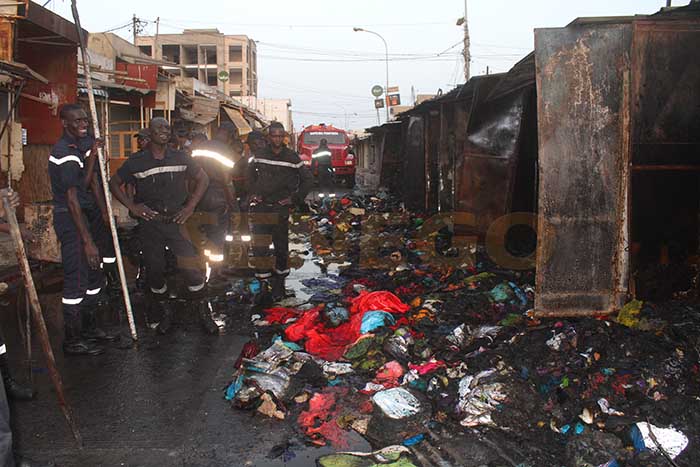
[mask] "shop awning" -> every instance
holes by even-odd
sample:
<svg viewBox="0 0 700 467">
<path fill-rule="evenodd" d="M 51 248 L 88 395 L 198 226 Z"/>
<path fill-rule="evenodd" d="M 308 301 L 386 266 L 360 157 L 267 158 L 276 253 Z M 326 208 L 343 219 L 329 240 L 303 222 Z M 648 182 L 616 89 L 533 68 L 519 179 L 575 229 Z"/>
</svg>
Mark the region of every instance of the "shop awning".
<svg viewBox="0 0 700 467">
<path fill-rule="evenodd" d="M 240 136 L 250 133 L 252 129 L 248 123 L 239 111 L 235 109 L 229 107 L 223 106 L 224 111 L 238 129 Z"/>
</svg>

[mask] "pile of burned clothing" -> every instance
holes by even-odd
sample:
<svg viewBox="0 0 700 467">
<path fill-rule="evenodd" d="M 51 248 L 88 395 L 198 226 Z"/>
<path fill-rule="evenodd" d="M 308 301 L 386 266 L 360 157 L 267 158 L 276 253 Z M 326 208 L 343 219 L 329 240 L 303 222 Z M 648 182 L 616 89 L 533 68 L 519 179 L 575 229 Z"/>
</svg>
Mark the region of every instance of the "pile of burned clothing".
<svg viewBox="0 0 700 467">
<path fill-rule="evenodd" d="M 262 338 L 245 347 L 225 396 L 238 408 L 254 409 L 268 416 L 293 420 L 311 443 L 344 449 L 348 429 L 361 434 L 377 448 L 400 445 L 409 450 L 411 460 L 439 465 L 600 466 L 647 465 L 691 465 L 700 452 L 700 310 L 690 305 L 670 304 L 662 308 L 632 301 L 616 316 L 591 319 L 540 322 L 528 317 L 534 298 L 532 272 L 501 271 L 488 261 L 450 253 L 449 235 L 422 235 L 420 218 L 405 213 L 377 230 L 375 244 L 365 240 L 359 217 L 346 221 L 356 241 L 375 255 L 372 266 L 383 261 L 386 267 L 377 268 L 358 261 L 361 253 L 336 275 L 323 275 L 303 283 L 312 297 L 309 304 L 297 308 L 271 307 L 256 322 Z M 326 207 L 338 207 L 331 219 L 326 209 L 311 220 L 332 230 L 349 208 L 370 210 L 386 201 L 346 197 Z M 462 263 L 426 261 L 436 250 L 442 258 L 456 258 Z M 339 255 L 322 251 L 316 259 L 336 261 Z M 273 344 L 259 353 L 263 339 Z"/>
</svg>

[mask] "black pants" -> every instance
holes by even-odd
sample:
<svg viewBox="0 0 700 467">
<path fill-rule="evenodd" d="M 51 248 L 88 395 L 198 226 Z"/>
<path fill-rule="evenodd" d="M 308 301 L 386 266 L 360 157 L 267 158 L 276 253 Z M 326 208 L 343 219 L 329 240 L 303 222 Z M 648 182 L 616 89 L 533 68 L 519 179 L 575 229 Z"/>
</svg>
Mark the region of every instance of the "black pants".
<svg viewBox="0 0 700 467">
<path fill-rule="evenodd" d="M 318 165 L 318 176 L 319 192 L 325 194 L 333 192 L 333 174 L 331 166 L 322 165 Z"/>
<path fill-rule="evenodd" d="M 224 259 L 225 238 L 229 230 L 231 214 L 224 190 L 217 190 L 209 189 L 197 207 L 198 213 L 201 216 L 199 229 L 205 236 L 205 244 L 202 251 L 212 267 L 216 263 L 221 263 Z"/>
<path fill-rule="evenodd" d="M 3 375 L 0 375 L 0 467 L 14 467 L 15 463 L 14 460 L 12 444 L 12 434 L 10 426 L 10 412 L 5 389 L 4 384 L 1 383 Z"/>
<path fill-rule="evenodd" d="M 256 278 L 270 278 L 273 274 L 286 277 L 290 272 L 288 268 L 289 244 L 289 208 L 285 206 L 271 205 L 257 205 L 251 207 L 249 217 L 251 224 L 253 251 L 253 266 L 256 272 Z M 272 244 L 274 251 L 269 248 Z"/>
<path fill-rule="evenodd" d="M 83 305 L 88 309 L 95 300 L 105 281 L 104 275 L 101 269 L 90 269 L 84 249 L 84 245 L 77 228 L 70 213 L 58 210 L 54 214 L 54 228 L 61 245 L 61 251 L 64 274 L 63 305 Z M 102 219 L 99 209 L 95 208 L 83 211 L 93 240 L 98 248 L 102 258 L 102 267 L 114 267 L 116 260 L 111 236 Z"/>
<path fill-rule="evenodd" d="M 176 223 L 166 223 L 158 221 L 141 222 L 139 233 L 143 250 L 143 257 L 147 273 L 148 284 L 154 294 L 161 295 L 167 293 L 167 285 L 165 277 L 166 269 L 166 247 L 174 254 L 177 260 L 178 269 L 184 274 L 186 284 L 190 292 L 198 292 L 204 288 L 205 280 L 202 270 L 202 262 L 190 240 L 184 226 Z"/>
</svg>

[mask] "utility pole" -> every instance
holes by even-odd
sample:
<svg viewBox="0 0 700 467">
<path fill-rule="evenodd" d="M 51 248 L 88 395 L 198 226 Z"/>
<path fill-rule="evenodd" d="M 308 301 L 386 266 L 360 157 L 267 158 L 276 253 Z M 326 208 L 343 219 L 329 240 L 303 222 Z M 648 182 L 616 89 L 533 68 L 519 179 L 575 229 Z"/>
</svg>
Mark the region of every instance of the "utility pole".
<svg viewBox="0 0 700 467">
<path fill-rule="evenodd" d="M 151 55 L 153 58 L 162 59 L 162 57 L 158 57 L 158 51 L 159 27 L 159 23 L 160 19 L 161 18 L 157 17 L 156 22 L 156 30 L 153 49 Z"/>
<path fill-rule="evenodd" d="M 463 52 L 464 56 L 464 67 L 465 83 L 469 81 L 470 77 L 470 40 L 468 24 L 467 7 L 467 0 L 464 0 L 464 48 Z"/>
<path fill-rule="evenodd" d="M 138 19 L 134 12 L 132 20 L 133 44 L 136 45 L 136 41 L 138 30 L 137 32 L 138 23 Z"/>
</svg>

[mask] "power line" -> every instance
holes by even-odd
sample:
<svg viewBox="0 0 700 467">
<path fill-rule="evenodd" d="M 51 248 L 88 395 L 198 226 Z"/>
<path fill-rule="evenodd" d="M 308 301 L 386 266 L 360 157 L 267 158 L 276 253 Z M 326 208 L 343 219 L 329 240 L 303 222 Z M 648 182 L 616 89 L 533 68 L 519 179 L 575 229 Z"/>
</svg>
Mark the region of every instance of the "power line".
<svg viewBox="0 0 700 467">
<path fill-rule="evenodd" d="M 449 21 L 435 22 L 399 23 L 385 23 L 363 24 L 314 24 L 272 23 L 242 23 L 217 21 L 213 24 L 225 25 L 239 27 L 263 27 L 286 28 L 317 28 L 321 29 L 326 28 L 350 28 L 358 26 L 367 27 L 406 27 L 429 26 L 445 26 L 451 23 Z M 171 21 L 181 23 L 212 25 L 212 21 L 203 21 L 186 19 L 166 18 L 161 18 L 168 22 Z"/>
</svg>

